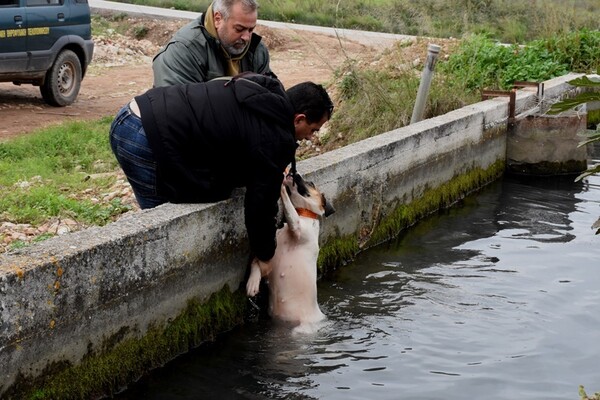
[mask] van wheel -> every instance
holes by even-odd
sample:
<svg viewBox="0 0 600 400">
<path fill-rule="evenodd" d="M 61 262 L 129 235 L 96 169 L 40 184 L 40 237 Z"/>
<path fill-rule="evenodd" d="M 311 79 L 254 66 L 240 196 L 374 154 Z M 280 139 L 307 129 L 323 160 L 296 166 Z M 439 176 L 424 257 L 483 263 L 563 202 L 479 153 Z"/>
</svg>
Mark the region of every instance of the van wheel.
<svg viewBox="0 0 600 400">
<path fill-rule="evenodd" d="M 72 104 L 75 100 L 80 89 L 82 78 L 82 70 L 80 61 L 76 54 L 70 50 L 63 50 L 57 57 L 51 68 L 47 71 L 44 84 L 40 86 L 40 91 L 45 102 L 53 106 L 61 107 Z"/>
</svg>

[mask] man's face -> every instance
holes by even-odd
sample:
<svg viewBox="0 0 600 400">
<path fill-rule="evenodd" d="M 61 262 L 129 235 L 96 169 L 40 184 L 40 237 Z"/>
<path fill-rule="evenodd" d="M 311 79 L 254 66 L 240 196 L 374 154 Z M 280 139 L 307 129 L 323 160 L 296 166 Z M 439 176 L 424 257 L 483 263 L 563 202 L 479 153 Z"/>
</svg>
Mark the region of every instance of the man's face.
<svg viewBox="0 0 600 400">
<path fill-rule="evenodd" d="M 297 114 L 294 121 L 295 129 L 295 136 L 296 140 L 312 140 L 323 124 L 328 121 L 327 116 L 323 116 L 323 117 L 320 121 L 312 123 L 308 123 L 306 118 L 304 114 Z"/>
<path fill-rule="evenodd" d="M 250 41 L 251 35 L 256 26 L 257 16 L 257 11 L 246 12 L 242 4 L 239 1 L 232 6 L 229 18 L 225 20 L 219 11 L 214 13 L 214 22 L 218 37 L 221 42 L 223 47 L 227 50 L 230 55 L 234 56 L 241 55 Z"/>
</svg>

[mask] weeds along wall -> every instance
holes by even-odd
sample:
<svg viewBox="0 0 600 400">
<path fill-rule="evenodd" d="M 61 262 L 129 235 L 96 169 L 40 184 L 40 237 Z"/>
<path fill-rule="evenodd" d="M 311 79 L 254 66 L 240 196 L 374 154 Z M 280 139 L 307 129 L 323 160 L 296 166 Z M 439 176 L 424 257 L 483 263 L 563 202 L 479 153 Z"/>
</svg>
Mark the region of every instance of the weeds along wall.
<svg viewBox="0 0 600 400">
<path fill-rule="evenodd" d="M 87 398 L 112 393 L 151 369 L 241 323 L 248 303 L 242 289 L 249 251 L 244 224 L 243 193 L 220 203 L 195 205 L 164 205 L 130 215 L 112 224 L 54 238 L 0 257 L 0 398 Z M 320 267 L 334 268 L 351 259 L 364 248 L 391 238 L 423 217 L 458 200 L 501 176 L 505 162 L 508 98 L 499 98 L 485 101 L 359 142 L 298 163 L 299 172 L 307 179 L 314 181 L 336 208 L 336 213 L 322 222 Z M 539 101 L 534 91 L 520 90 L 515 108 L 522 113 L 535 109 Z M 572 75 L 545 82 L 545 98 L 557 97 L 567 89 Z"/>
</svg>

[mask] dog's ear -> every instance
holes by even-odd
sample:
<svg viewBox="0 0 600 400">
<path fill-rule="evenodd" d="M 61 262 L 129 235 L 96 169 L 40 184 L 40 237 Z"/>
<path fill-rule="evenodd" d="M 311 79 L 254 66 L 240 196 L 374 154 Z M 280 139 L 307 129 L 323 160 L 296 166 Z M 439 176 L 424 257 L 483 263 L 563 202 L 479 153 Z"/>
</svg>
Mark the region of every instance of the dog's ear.
<svg viewBox="0 0 600 400">
<path fill-rule="evenodd" d="M 325 194 L 321 194 L 322 203 L 324 210 L 324 217 L 327 217 L 335 212 L 335 210 L 333 206 L 328 202 L 327 201 L 324 195 Z"/>
</svg>

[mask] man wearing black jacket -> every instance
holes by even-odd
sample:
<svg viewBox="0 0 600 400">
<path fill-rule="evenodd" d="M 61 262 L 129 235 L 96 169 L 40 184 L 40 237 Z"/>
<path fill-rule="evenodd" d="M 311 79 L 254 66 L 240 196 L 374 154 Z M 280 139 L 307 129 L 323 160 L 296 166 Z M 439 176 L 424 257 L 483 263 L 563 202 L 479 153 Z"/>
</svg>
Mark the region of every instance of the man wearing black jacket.
<svg viewBox="0 0 600 400">
<path fill-rule="evenodd" d="M 297 140 L 310 139 L 330 117 L 333 107 L 331 100 L 322 86 L 309 82 L 301 83 L 285 91 L 279 81 L 273 78 L 253 73 L 244 73 L 233 78 L 219 79 L 203 83 L 184 84 L 150 89 L 123 107 L 115 117 L 110 130 L 111 147 L 130 183 L 141 208 L 151 208 L 163 203 L 198 203 L 219 201 L 228 198 L 235 187 L 246 187 L 245 203 L 245 222 L 252 251 L 259 260 L 267 261 L 274 255 L 277 203 L 285 169 L 294 159 Z"/>
</svg>

